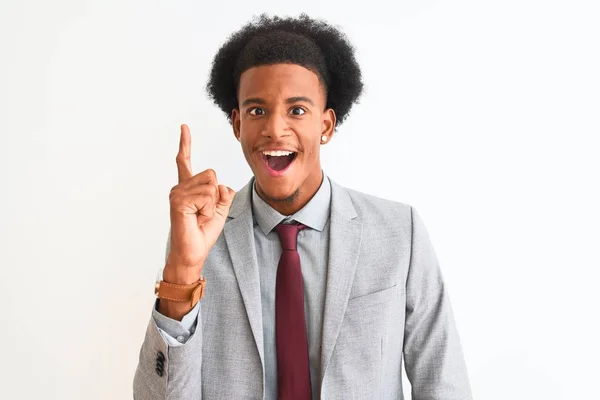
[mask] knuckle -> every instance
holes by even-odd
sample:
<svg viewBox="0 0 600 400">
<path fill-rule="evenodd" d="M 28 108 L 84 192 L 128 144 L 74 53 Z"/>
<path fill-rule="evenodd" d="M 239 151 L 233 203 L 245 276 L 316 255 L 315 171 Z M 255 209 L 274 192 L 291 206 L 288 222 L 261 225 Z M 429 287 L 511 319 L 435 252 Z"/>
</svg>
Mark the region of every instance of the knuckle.
<svg viewBox="0 0 600 400">
<path fill-rule="evenodd" d="M 169 200 L 172 205 L 178 204 L 180 201 L 181 197 L 178 193 L 172 192 L 171 192 L 169 196 Z"/>
<path fill-rule="evenodd" d="M 216 181 L 216 173 L 214 169 L 209 168 L 209 169 L 206 170 L 205 173 L 208 178 L 213 181 Z"/>
<path fill-rule="evenodd" d="M 213 185 L 208 185 L 208 189 L 211 197 L 213 199 L 217 196 L 218 192 L 218 190 L 217 186 Z"/>
<path fill-rule="evenodd" d="M 175 159 L 176 159 L 176 162 L 179 163 L 185 162 L 191 159 L 190 158 L 190 157 L 182 153 L 178 153 Z"/>
<path fill-rule="evenodd" d="M 169 199 L 172 200 L 177 197 L 178 197 L 180 191 L 179 186 L 180 185 L 175 185 L 177 186 L 172 187 L 169 193 Z"/>
</svg>

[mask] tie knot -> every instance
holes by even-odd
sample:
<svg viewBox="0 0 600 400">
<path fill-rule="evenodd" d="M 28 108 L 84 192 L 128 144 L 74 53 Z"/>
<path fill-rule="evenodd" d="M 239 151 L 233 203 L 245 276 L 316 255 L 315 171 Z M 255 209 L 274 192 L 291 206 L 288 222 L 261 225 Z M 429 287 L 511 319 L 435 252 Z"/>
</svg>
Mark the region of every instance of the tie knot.
<svg viewBox="0 0 600 400">
<path fill-rule="evenodd" d="M 299 231 L 306 228 L 306 226 L 297 222 L 289 224 L 279 223 L 275 228 L 280 238 L 281 244 L 283 249 L 288 250 L 296 250 L 297 244 L 297 236 Z"/>
</svg>

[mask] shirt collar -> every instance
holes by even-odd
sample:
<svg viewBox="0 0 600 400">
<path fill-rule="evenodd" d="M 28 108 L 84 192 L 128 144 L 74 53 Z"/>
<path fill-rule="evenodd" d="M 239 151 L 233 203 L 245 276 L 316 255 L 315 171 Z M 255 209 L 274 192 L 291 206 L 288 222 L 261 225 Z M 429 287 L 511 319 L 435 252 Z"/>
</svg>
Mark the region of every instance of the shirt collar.
<svg viewBox="0 0 600 400">
<path fill-rule="evenodd" d="M 322 231 L 329 217 L 330 212 L 331 194 L 331 185 L 329 180 L 323 171 L 323 180 L 318 190 L 315 194 L 303 208 L 294 214 L 286 217 L 274 209 L 259 196 L 256 190 L 256 181 L 253 182 L 252 205 L 253 216 L 256 223 L 258 223 L 264 234 L 266 235 L 274 229 L 278 224 L 282 222 L 286 223 L 294 220 L 309 227 L 318 231 Z"/>
</svg>

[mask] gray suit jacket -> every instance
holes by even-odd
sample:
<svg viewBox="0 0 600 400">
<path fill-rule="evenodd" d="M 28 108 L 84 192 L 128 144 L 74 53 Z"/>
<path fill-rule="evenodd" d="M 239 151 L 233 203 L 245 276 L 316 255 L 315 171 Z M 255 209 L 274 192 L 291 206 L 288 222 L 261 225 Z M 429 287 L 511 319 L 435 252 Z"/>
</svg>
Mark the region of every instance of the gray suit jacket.
<svg viewBox="0 0 600 400">
<path fill-rule="evenodd" d="M 401 372 L 403 358 L 412 389 L 412 400 L 467 400 L 472 398 L 466 367 L 447 292 L 436 256 L 424 225 L 414 208 L 407 204 L 382 199 L 340 186 L 330 179 L 332 187 L 329 258 L 325 299 L 321 353 L 321 399 L 403 399 Z M 134 398 L 139 400 L 162 399 L 264 399 L 263 339 L 259 274 L 254 244 L 251 200 L 252 180 L 236 194 L 223 232 L 209 254 L 203 272 L 207 281 L 206 293 L 202 300 L 196 332 L 184 346 L 168 347 L 151 317 L 141 349 L 133 386 Z"/>
</svg>

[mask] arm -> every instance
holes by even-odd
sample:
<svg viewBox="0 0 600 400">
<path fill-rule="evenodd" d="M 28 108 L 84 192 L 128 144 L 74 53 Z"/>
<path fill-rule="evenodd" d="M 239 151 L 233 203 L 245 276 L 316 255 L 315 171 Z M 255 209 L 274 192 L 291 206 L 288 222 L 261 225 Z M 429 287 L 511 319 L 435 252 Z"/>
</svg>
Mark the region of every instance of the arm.
<svg viewBox="0 0 600 400">
<path fill-rule="evenodd" d="M 133 396 L 135 400 L 149 400 L 169 398 L 201 399 L 202 332 L 201 317 L 201 302 L 197 303 L 193 309 L 189 310 L 180 304 L 157 299 L 152 311 L 152 316 L 147 327 L 145 339 L 140 352 L 138 365 L 135 373 L 133 385 Z M 183 336 L 183 343 L 177 340 L 177 336 Z M 169 273 L 166 267 L 164 274 L 166 280 Z M 167 246 L 167 255 L 169 252 L 170 234 Z M 159 302 L 163 301 L 162 308 Z"/>
<path fill-rule="evenodd" d="M 170 190 L 169 197 L 171 222 L 166 253 L 166 265 L 163 271 L 163 281 L 176 284 L 190 284 L 199 280 L 210 248 L 215 244 L 224 227 L 235 194 L 234 190 L 219 184 L 214 170 L 210 169 L 195 175 L 192 172 L 190 156 L 191 150 L 191 137 L 188 126 L 182 124 L 179 151 L 176 158 L 179 183 Z M 142 400 L 163 399 L 181 399 L 200 400 L 202 396 L 202 345 L 203 341 L 201 303 L 197 304 L 197 317 L 188 303 L 167 300 L 163 298 L 155 309 L 148 325 L 133 383 L 133 391 L 134 399 Z M 173 333 L 189 324 L 189 318 L 196 321 L 195 333 L 184 343 L 172 344 L 169 335 L 162 336 L 161 331 Z"/>
<path fill-rule="evenodd" d="M 137 400 L 180 399 L 201 400 L 202 331 L 201 326 L 201 311 L 199 307 L 198 316 L 198 325 L 195 332 L 185 344 L 172 345 L 162 336 L 154 318 L 151 318 L 147 328 L 146 335 L 139 354 L 139 362 L 135 373 L 133 385 L 133 398 Z"/>
<path fill-rule="evenodd" d="M 197 325 L 197 319 L 200 305 L 199 301 L 194 308 L 181 319 L 181 321 L 170 318 L 158 312 L 160 299 L 157 299 L 152 314 L 153 319 L 156 324 L 161 335 L 170 346 L 180 346 L 186 343 L 195 332 Z"/>
<path fill-rule="evenodd" d="M 412 219 L 412 232 L 411 257 L 406 286 L 406 314 L 404 344 L 404 353 L 406 373 L 411 383 L 413 400 L 471 400 L 472 396 L 465 362 L 447 290 L 444 284 L 438 260 L 423 222 L 415 209 L 411 207 Z"/>
</svg>

